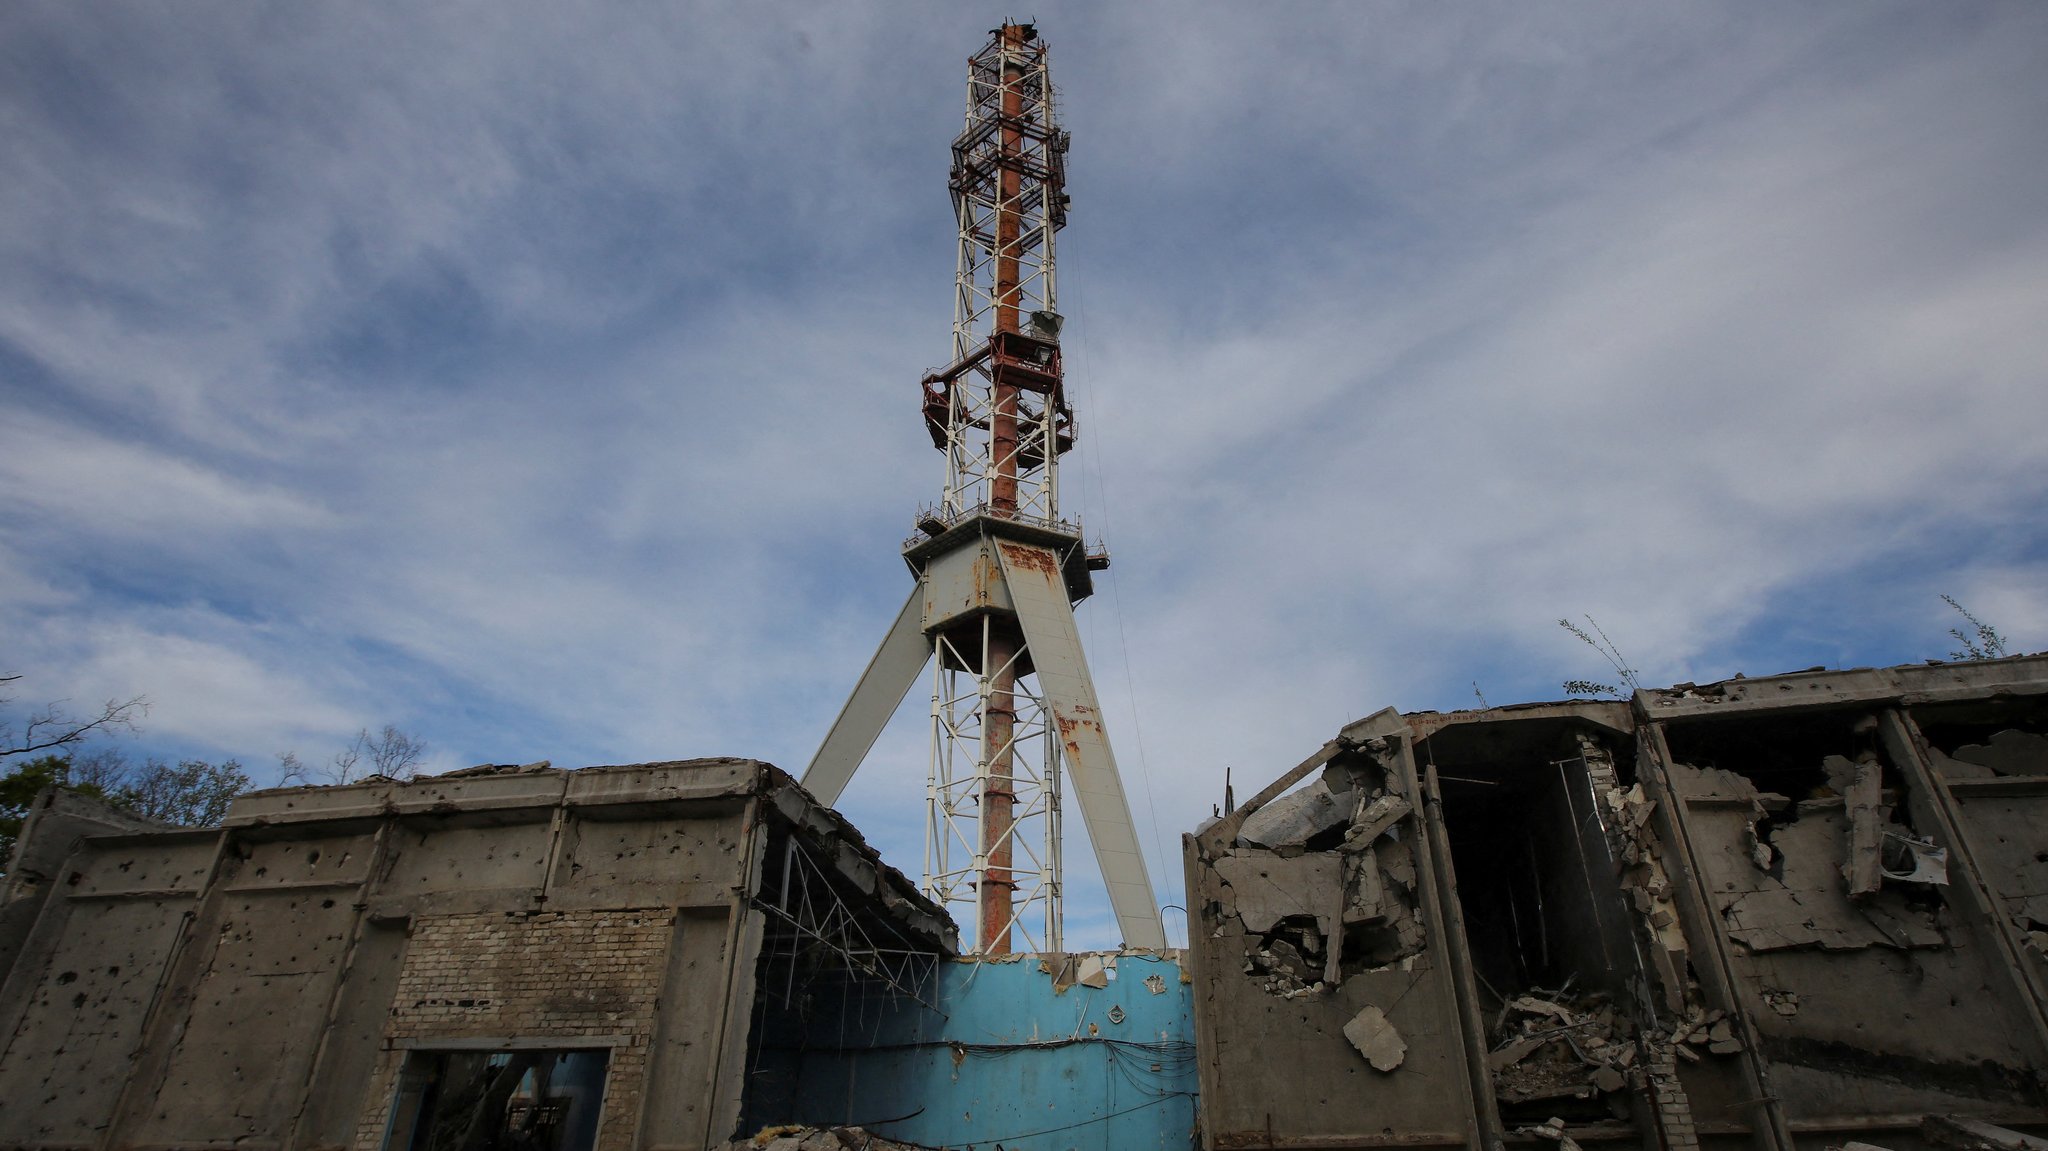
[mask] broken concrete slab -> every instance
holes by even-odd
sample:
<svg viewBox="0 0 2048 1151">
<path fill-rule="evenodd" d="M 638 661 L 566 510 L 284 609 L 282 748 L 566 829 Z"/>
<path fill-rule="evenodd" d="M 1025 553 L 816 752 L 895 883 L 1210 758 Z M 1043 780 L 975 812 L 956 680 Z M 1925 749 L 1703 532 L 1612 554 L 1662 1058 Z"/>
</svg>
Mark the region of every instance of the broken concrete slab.
<svg viewBox="0 0 2048 1151">
<path fill-rule="evenodd" d="M 1346 1038 L 1375 1069 L 1384 1073 L 1392 1072 L 1401 1065 L 1406 1055 L 1407 1045 L 1379 1007 L 1368 1005 L 1343 1027 L 1343 1031 Z"/>
<path fill-rule="evenodd" d="M 1347 925 L 1366 923 L 1386 916 L 1385 888 L 1377 855 L 1369 848 L 1347 856 L 1344 863 L 1345 881 L 1344 886 L 1345 898 L 1341 921 Z"/>
<path fill-rule="evenodd" d="M 1553 1116 L 1543 1124 L 1519 1129 L 1519 1132 L 1558 1143 L 1558 1151 L 1582 1151 L 1581 1146 L 1568 1134 L 1563 1119 Z"/>
<path fill-rule="evenodd" d="M 1497 1073 L 1520 1062 L 1550 1040 L 1549 1036 L 1527 1036 L 1510 1042 L 1506 1045 L 1490 1053 L 1487 1058 L 1489 1069 Z"/>
<path fill-rule="evenodd" d="M 1995 779 L 2001 774 L 1990 767 L 1953 758 L 1936 749 L 1929 748 L 1926 753 L 1928 761 L 1938 775 L 1948 782 Z"/>
<path fill-rule="evenodd" d="M 1715 767 L 1700 767 L 1680 762 L 1674 762 L 1669 765 L 1673 784 L 1689 800 L 1715 799 L 1736 800 L 1754 800 L 1759 793 L 1755 785 L 1745 777 L 1735 772 Z"/>
<path fill-rule="evenodd" d="M 1412 805 L 1399 795 L 1387 794 L 1373 800 L 1361 810 L 1345 835 L 1346 846 L 1370 844 L 1413 811 Z"/>
<path fill-rule="evenodd" d="M 1272 930 L 1281 919 L 1294 916 L 1314 916 L 1328 933 L 1337 931 L 1341 922 L 1341 886 L 1342 858 L 1322 852 L 1287 859 L 1267 852 L 1239 850 L 1215 861 L 1216 874 L 1231 888 L 1231 901 L 1247 932 L 1262 934 Z"/>
<path fill-rule="evenodd" d="M 1987 768 L 2000 775 L 2048 775 L 2048 736 L 2015 729 L 2006 729 L 1996 733 L 1983 743 L 1965 745 L 1957 748 L 1950 754 L 1953 759 Z"/>
<path fill-rule="evenodd" d="M 1099 989 L 1106 988 L 1109 981 L 1108 970 L 1101 955 L 1093 954 L 1084 954 L 1076 957 L 1074 982 L 1082 986 Z"/>
<path fill-rule="evenodd" d="M 1509 1010 L 1527 1014 L 1547 1016 L 1565 1024 L 1575 1023 L 1578 1017 L 1570 1010 L 1556 1003 L 1532 996 L 1520 996 L 1506 1004 Z"/>
<path fill-rule="evenodd" d="M 1353 798 L 1348 791 L 1341 796 L 1332 790 L 1326 778 L 1318 778 L 1299 790 L 1274 800 L 1247 816 L 1239 833 L 1239 842 L 1272 848 L 1303 845 L 1316 836 L 1340 827 L 1349 821 L 1354 808 Z"/>
</svg>

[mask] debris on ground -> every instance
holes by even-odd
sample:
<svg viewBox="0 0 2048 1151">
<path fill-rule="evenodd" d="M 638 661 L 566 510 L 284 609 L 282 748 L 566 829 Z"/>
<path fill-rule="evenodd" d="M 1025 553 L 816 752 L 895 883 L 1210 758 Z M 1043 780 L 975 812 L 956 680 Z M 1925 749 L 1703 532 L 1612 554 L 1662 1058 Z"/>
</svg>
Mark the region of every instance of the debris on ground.
<svg viewBox="0 0 2048 1151">
<path fill-rule="evenodd" d="M 1563 993 L 1535 992 L 1510 999 L 1497 1016 L 1488 1063 L 1494 1077 L 1497 1096 L 1503 1104 L 1567 1098 L 1584 1099 L 1625 1087 L 1638 1055 L 1633 1039 L 1633 1025 L 1620 1016 L 1602 993 L 1569 998 Z"/>
<path fill-rule="evenodd" d="M 1551 992 L 1538 989 L 1507 1000 L 1495 1022 L 1488 1061 L 1500 1102 L 1514 1104 L 1543 1100 L 1584 1099 L 1624 1091 L 1640 1081 L 1643 1061 L 1636 1025 L 1616 1009 L 1604 992 L 1572 996 L 1566 991 Z M 1675 1045 L 1678 1057 L 1695 1062 L 1704 1054 L 1729 1055 L 1743 1049 L 1727 1012 L 1694 1010 L 1675 1023 L 1669 1036 L 1651 1037 Z M 1796 1011 L 1796 998 L 1786 1005 Z"/>
<path fill-rule="evenodd" d="M 734 1140 L 724 1145 L 719 1151 L 926 1151 L 925 1145 L 893 1141 L 875 1135 L 858 1126 L 823 1128 L 789 1125 L 768 1127 L 753 1136 Z"/>
<path fill-rule="evenodd" d="M 1568 1134 L 1564 1119 L 1557 1117 L 1551 1117 L 1541 1124 L 1518 1128 L 1516 1133 L 1528 1135 L 1558 1143 L 1558 1151 L 1581 1151 L 1581 1146 Z"/>
</svg>

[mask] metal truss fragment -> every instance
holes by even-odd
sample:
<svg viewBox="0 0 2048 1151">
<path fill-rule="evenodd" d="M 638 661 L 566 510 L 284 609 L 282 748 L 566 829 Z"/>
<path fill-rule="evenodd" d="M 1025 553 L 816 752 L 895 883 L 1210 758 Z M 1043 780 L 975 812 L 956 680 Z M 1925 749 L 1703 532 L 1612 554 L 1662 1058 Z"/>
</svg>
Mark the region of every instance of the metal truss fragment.
<svg viewBox="0 0 2048 1151">
<path fill-rule="evenodd" d="M 785 838 L 780 882 L 772 900 L 758 894 L 752 903 L 773 921 L 763 952 L 787 960 L 785 1002 L 795 1000 L 797 960 L 807 958 L 818 966 L 876 984 L 937 1011 L 936 976 L 937 956 L 929 952 L 877 939 L 868 927 L 877 917 L 862 919 L 837 891 L 825 870 L 795 836 Z"/>
</svg>

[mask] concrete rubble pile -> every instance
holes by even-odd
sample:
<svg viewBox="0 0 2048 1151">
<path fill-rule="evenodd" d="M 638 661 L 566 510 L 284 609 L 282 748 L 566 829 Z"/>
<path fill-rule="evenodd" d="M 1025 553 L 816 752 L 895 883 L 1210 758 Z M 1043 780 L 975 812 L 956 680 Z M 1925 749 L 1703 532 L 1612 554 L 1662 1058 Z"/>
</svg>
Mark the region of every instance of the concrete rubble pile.
<svg viewBox="0 0 2048 1151">
<path fill-rule="evenodd" d="M 1639 1054 L 1632 1024 L 1618 1014 L 1605 995 L 1594 994 L 1567 1001 L 1540 993 L 1518 996 L 1504 1005 L 1497 1017 L 1488 1061 L 1499 1101 L 1508 1104 L 1567 1098 L 1586 1099 L 1627 1088 Z"/>
<path fill-rule="evenodd" d="M 751 1137 L 735 1140 L 723 1146 L 722 1151 L 923 1151 L 924 1145 L 892 1141 L 873 1134 L 858 1126 L 823 1128 L 796 1126 L 777 1126 L 764 1129 Z"/>
</svg>

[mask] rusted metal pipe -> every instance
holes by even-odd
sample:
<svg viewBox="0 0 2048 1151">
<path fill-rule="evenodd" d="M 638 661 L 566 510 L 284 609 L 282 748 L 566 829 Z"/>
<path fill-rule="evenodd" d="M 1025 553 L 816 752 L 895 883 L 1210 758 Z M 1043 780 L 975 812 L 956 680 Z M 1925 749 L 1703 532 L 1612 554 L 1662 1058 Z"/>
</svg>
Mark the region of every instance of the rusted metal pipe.
<svg viewBox="0 0 2048 1151">
<path fill-rule="evenodd" d="M 981 796 L 984 867 L 977 890 L 980 913 L 979 950 L 985 954 L 1009 953 L 1016 882 L 1011 871 L 1015 790 L 1012 741 L 1015 727 L 1015 640 L 992 629 L 984 643 L 984 668 L 990 690 L 984 706 L 982 739 L 988 765 Z M 1023 111 L 1021 54 L 1027 41 L 1025 26 L 1005 23 L 999 31 L 1003 47 L 996 269 L 995 337 L 1019 331 L 1019 215 L 1021 134 L 1018 127 Z M 990 511 L 999 518 L 1017 515 L 1018 388 L 1000 383 L 994 388 L 991 433 Z"/>
</svg>

